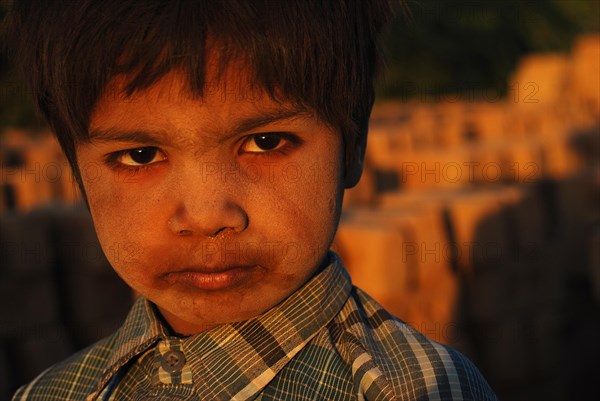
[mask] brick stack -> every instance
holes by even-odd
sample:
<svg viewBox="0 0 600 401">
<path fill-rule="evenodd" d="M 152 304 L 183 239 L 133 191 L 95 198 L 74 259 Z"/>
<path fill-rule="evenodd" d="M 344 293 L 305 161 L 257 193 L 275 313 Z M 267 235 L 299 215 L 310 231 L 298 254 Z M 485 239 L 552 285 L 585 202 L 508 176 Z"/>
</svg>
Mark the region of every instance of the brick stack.
<svg viewBox="0 0 600 401">
<path fill-rule="evenodd" d="M 598 227 L 600 223 L 600 130 L 600 36 L 589 36 L 578 40 L 571 55 L 532 55 L 523 60 L 511 80 L 507 98 L 472 102 L 405 103 L 391 102 L 374 109 L 366 156 L 366 184 L 349 191 L 335 244 L 357 286 L 363 287 L 391 311 L 435 339 L 456 346 L 475 360 L 502 399 L 563 399 L 572 384 L 566 376 L 582 377 L 584 368 L 565 374 L 564 361 L 572 357 L 576 335 L 567 335 L 576 318 L 568 311 L 587 299 L 588 318 L 600 323 Z M 581 295 L 581 284 L 588 295 Z"/>
<path fill-rule="evenodd" d="M 119 327 L 132 303 L 133 297 L 130 290 L 114 273 L 101 251 L 89 214 L 83 205 L 72 207 L 56 204 L 50 204 L 43 207 L 37 207 L 27 212 L 12 211 L 2 213 L 0 220 L 0 322 L 0 399 L 8 399 L 18 386 L 32 379 L 49 366 L 65 358 L 74 352 L 109 334 Z"/>
<path fill-rule="evenodd" d="M 0 171 L 2 192 L 0 196 L 0 212 L 14 210 L 27 211 L 37 206 L 56 201 L 71 204 L 81 199 L 68 163 L 54 137 L 48 132 L 32 134 L 21 130 L 7 130 L 0 135 Z"/>
</svg>

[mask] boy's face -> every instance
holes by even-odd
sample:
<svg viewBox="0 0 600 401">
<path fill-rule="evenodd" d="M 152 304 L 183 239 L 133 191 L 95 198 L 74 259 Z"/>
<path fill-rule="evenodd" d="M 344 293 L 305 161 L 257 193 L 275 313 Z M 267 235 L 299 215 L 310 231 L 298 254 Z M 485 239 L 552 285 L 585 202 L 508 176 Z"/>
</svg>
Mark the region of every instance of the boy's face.
<svg viewBox="0 0 600 401">
<path fill-rule="evenodd" d="M 323 261 L 338 224 L 343 188 L 343 156 L 342 135 L 327 126 L 314 115 L 295 105 L 275 102 L 259 89 L 249 84 L 242 67 L 230 66 L 220 81 L 209 69 L 207 89 L 204 98 L 195 98 L 189 94 L 183 73 L 172 72 L 148 89 L 127 98 L 122 95 L 124 79 L 114 79 L 98 102 L 90 120 L 91 143 L 77 144 L 77 156 L 85 190 L 100 242 L 114 269 L 134 289 L 155 303 L 172 328 L 180 334 L 192 334 L 221 323 L 248 319 L 264 312 L 284 299 L 305 283 Z"/>
</svg>

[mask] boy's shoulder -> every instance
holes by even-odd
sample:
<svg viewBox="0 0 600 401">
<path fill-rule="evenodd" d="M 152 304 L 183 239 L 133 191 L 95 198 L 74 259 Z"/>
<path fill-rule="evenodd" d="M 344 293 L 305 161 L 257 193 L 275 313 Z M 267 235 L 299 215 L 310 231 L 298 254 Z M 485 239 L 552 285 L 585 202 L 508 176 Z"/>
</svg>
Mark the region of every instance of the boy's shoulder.
<svg viewBox="0 0 600 401">
<path fill-rule="evenodd" d="M 121 366 L 159 337 L 161 327 L 153 316 L 152 306 L 143 297 L 139 297 L 134 303 L 121 327 L 107 337 L 74 354 L 65 360 L 50 367 L 28 384 L 20 388 L 13 397 L 13 401 L 34 401 L 41 400 L 48 401 L 85 400 L 92 394 L 97 394 L 101 386 L 105 385 Z"/>
<path fill-rule="evenodd" d="M 13 397 L 13 401 L 42 401 L 83 400 L 94 391 L 105 372 L 107 361 L 114 348 L 116 333 L 109 336 L 72 355 L 68 358 L 48 368 L 28 384 L 21 387 Z"/>
<path fill-rule="evenodd" d="M 474 364 L 458 351 L 429 339 L 412 327 L 392 315 L 366 293 L 358 288 L 353 287 L 350 297 L 338 315 L 328 326 L 332 341 L 339 354 L 352 368 L 354 382 L 366 399 L 379 399 L 383 394 L 385 399 L 423 399 L 497 401 L 494 393 Z"/>
</svg>

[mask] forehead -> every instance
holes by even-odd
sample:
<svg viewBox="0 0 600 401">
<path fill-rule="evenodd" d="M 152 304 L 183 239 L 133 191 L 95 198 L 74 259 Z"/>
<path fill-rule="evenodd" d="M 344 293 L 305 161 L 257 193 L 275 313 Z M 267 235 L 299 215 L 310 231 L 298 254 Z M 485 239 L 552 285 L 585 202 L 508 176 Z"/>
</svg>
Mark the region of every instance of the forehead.
<svg viewBox="0 0 600 401">
<path fill-rule="evenodd" d="M 131 88 L 133 79 L 139 79 L 139 72 L 128 74 L 119 74 L 110 79 L 96 105 L 93 111 L 111 102 L 124 102 L 135 103 L 143 99 L 148 102 L 161 103 L 180 103 L 191 100 L 198 100 L 205 103 L 215 103 L 216 97 L 220 97 L 222 103 L 228 102 L 247 103 L 258 102 L 275 104 L 276 102 L 256 80 L 252 69 L 241 57 L 223 60 L 217 50 L 213 47 L 207 53 L 207 58 L 202 73 L 202 88 L 192 88 L 192 77 L 198 73 L 182 68 L 174 68 L 162 76 L 148 87 L 137 87 Z"/>
<path fill-rule="evenodd" d="M 187 72 L 180 70 L 172 70 L 147 88 L 138 90 L 129 95 L 125 91 L 131 77 L 124 75 L 115 76 L 109 83 L 93 109 L 90 120 L 90 132 L 98 125 L 114 124 L 123 125 L 134 125 L 140 123 L 164 123 L 166 115 L 170 121 L 187 121 L 196 114 L 202 114 L 204 121 L 209 120 L 221 121 L 234 119 L 239 115 L 265 115 L 301 113 L 309 114 L 308 109 L 295 102 L 276 100 L 267 91 L 254 81 L 248 69 L 240 61 L 229 64 L 224 70 L 219 70 L 216 63 L 207 64 L 205 85 L 201 93 L 196 93 L 192 90 Z"/>
<path fill-rule="evenodd" d="M 299 127 L 300 122 L 322 125 L 322 121 L 312 111 L 297 103 L 273 99 L 261 86 L 252 81 L 251 76 L 241 63 L 231 63 L 224 71 L 217 71 L 212 67 L 207 70 L 206 84 L 202 95 L 192 92 L 186 72 L 179 70 L 172 70 L 148 88 L 136 91 L 130 95 L 126 95 L 127 76 L 117 76 L 110 81 L 103 96 L 99 100 L 91 115 L 89 127 L 89 139 L 93 142 L 121 142 L 168 143 L 181 147 L 197 146 L 203 144 L 211 147 L 239 134 L 263 127 L 269 126 L 269 130 L 285 130 Z"/>
</svg>

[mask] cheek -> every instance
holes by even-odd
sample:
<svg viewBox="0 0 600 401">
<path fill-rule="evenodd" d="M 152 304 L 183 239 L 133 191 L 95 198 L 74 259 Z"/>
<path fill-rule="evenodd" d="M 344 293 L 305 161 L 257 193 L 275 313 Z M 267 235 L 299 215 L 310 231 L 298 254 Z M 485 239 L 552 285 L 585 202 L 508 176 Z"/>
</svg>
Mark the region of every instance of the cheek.
<svg viewBox="0 0 600 401">
<path fill-rule="evenodd" d="M 130 281 L 129 277 L 139 273 L 139 268 L 135 270 L 145 259 L 149 244 L 156 242 L 156 236 L 160 233 L 157 214 L 165 208 L 157 207 L 158 203 L 149 196 L 141 199 L 128 193 L 123 187 L 106 182 L 87 183 L 86 188 L 90 208 L 97 234 L 103 250 L 112 266 L 126 281 Z"/>
<path fill-rule="evenodd" d="M 313 262 L 324 255 L 328 250 L 334 235 L 341 208 L 341 196 L 342 192 L 340 163 L 333 162 L 329 158 L 316 158 L 307 163 L 292 163 L 284 164 L 279 168 L 276 180 L 261 191 L 266 199 L 261 204 L 269 206 L 255 210 L 254 216 L 260 216 L 260 229 L 271 233 L 270 237 L 279 239 L 283 247 L 282 253 L 288 257 L 290 263 L 299 258 L 304 263 Z"/>
<path fill-rule="evenodd" d="M 91 186 L 87 190 L 90 209 L 95 225 L 101 240 L 109 240 L 113 241 L 117 238 L 125 236 L 125 227 L 135 228 L 131 224 L 133 221 L 140 220 L 138 215 L 140 211 L 136 208 L 130 206 L 131 200 L 118 191 L 113 187 L 100 184 Z"/>
</svg>

